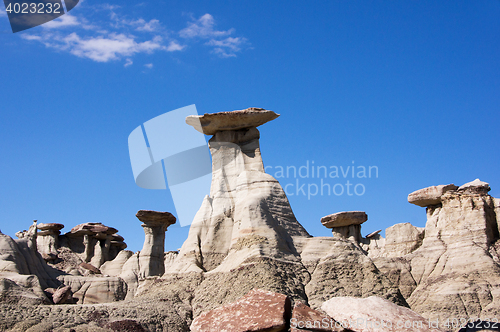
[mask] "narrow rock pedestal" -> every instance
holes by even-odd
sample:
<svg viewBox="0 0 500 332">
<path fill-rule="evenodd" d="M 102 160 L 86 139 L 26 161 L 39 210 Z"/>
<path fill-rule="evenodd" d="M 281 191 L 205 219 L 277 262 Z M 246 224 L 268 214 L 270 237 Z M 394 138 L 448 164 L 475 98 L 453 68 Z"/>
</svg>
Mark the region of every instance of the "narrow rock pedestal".
<svg viewBox="0 0 500 332">
<path fill-rule="evenodd" d="M 344 212 L 340 212 L 329 215 L 321 218 L 321 222 L 326 228 L 331 228 L 334 238 L 343 238 L 351 240 L 358 244 L 361 240 L 361 224 L 367 221 L 367 214 L 362 211 L 348 211 Z"/>
<path fill-rule="evenodd" d="M 64 228 L 64 224 L 55 223 L 40 223 L 37 227 L 39 231 L 37 235 L 37 245 L 38 251 L 42 254 L 46 254 L 48 255 L 53 254 L 57 254 L 58 243 L 58 239 L 61 229 Z"/>
<path fill-rule="evenodd" d="M 140 252 L 139 257 L 139 265 L 140 269 L 139 274 L 139 278 L 145 278 L 151 276 L 159 276 L 163 275 L 165 271 L 164 262 L 164 251 L 165 233 L 168 227 L 176 222 L 176 218 L 169 212 L 161 212 L 146 210 L 141 210 L 137 212 L 136 216 L 143 224 L 145 235 L 145 240 L 143 248 Z"/>
</svg>

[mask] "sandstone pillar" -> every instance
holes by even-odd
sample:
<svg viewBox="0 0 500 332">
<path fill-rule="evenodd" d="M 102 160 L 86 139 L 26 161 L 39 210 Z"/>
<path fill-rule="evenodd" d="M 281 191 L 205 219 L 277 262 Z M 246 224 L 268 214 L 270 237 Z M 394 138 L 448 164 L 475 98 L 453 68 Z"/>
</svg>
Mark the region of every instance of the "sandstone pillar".
<svg viewBox="0 0 500 332">
<path fill-rule="evenodd" d="M 169 226 L 175 223 L 176 219 L 170 212 L 161 212 L 145 210 L 141 210 L 137 212 L 136 217 L 143 223 L 142 226 L 144 228 L 145 236 L 145 240 L 143 248 L 139 254 L 139 278 L 145 278 L 151 276 L 161 276 L 165 272 L 164 263 L 164 251 L 165 233 L 168 227 Z"/>
</svg>

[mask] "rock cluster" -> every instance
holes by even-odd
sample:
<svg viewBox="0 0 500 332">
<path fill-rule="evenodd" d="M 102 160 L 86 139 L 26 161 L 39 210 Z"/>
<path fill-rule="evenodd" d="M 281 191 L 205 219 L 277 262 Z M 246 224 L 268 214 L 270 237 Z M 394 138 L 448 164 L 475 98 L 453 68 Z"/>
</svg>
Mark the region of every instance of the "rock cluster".
<svg viewBox="0 0 500 332">
<path fill-rule="evenodd" d="M 0 316 L 9 318 L 0 322 L 0 330 L 62 330 L 77 327 L 82 330 L 103 331 L 132 329 L 138 331 L 381 331 L 374 326 L 359 326 L 360 321 L 392 321 L 395 325 L 382 331 L 409 331 L 409 326 L 397 326 L 397 320 L 412 321 L 411 331 L 438 331 L 441 326 L 429 325 L 429 320 L 442 322 L 449 317 L 485 318 L 500 317 L 500 200 L 489 196 L 490 185 L 478 179 L 458 187 L 452 184 L 429 187 L 411 193 L 407 198 L 410 203 L 426 208 L 427 222 L 424 229 L 407 223 L 397 224 L 385 229 L 385 238 L 377 231 L 362 238 L 361 226 L 369 218 L 363 211 L 343 211 L 323 217 L 320 223 L 333 231 L 331 237 L 311 237 L 297 220 L 279 182 L 264 171 L 259 142 L 260 134 L 257 127 L 278 117 L 275 112 L 251 107 L 250 109 L 188 117 L 185 122 L 211 137 L 209 145 L 212 156 L 212 180 L 211 187 L 192 223 L 187 239 L 179 251 L 164 252 L 165 232 L 177 219 L 170 213 L 145 210 L 138 211 L 136 216 L 142 223 L 145 235 L 144 246 L 140 252 L 129 252 L 117 229 L 98 223 L 86 223 L 75 226 L 67 233 L 61 235 L 62 224 L 36 222 L 26 231 L 19 232 L 17 241 L 0 232 Z M 356 320 L 356 326 L 337 323 Z"/>
<path fill-rule="evenodd" d="M 367 239 L 364 247 L 378 268 L 383 272 L 398 286 L 411 308 L 427 318 L 443 321 L 450 317 L 476 317 L 484 319 L 500 316 L 500 248 L 498 200 L 488 195 L 489 184 L 476 179 L 459 187 L 452 184 L 429 187 L 411 193 L 408 197 L 409 202 L 426 208 L 427 218 L 425 229 L 415 227 L 408 223 L 395 225 L 387 229 L 385 241 L 379 238 L 376 246 L 371 239 Z"/>
</svg>

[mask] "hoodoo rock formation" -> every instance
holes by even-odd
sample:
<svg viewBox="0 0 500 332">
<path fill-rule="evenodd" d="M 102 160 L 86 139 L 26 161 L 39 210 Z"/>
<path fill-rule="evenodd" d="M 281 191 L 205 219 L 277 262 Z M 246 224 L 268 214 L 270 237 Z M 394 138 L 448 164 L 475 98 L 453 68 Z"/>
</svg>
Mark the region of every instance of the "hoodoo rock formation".
<svg viewBox="0 0 500 332">
<path fill-rule="evenodd" d="M 373 260 L 378 268 L 388 276 L 401 290 L 411 308 L 427 318 L 444 321 L 451 317 L 472 317 L 486 319 L 500 316 L 500 263 L 498 210 L 496 208 L 498 200 L 488 195 L 490 188 L 488 184 L 477 179 L 459 187 L 452 184 L 425 188 L 411 193 L 408 197 L 409 202 L 426 208 L 427 218 L 425 229 L 418 228 L 408 224 L 399 224 L 387 229 L 385 243 L 373 255 L 368 248 L 368 254 Z"/>
<path fill-rule="evenodd" d="M 294 326 L 291 322 L 323 320 L 333 323 L 352 318 L 396 319 L 402 315 L 419 324 L 429 320 L 443 322 L 448 318 L 485 319 L 500 318 L 500 200 L 488 195 L 489 185 L 479 179 L 458 187 L 452 184 L 423 188 L 407 196 L 410 203 L 426 208 L 427 222 L 424 229 L 407 223 L 397 224 L 385 229 L 385 239 L 378 230 L 362 238 L 361 225 L 369 219 L 363 211 L 337 212 L 322 218 L 321 223 L 332 231 L 332 236 L 312 237 L 297 220 L 279 182 L 264 171 L 259 142 L 260 134 L 257 128 L 280 115 L 257 107 L 244 110 L 187 117 L 186 124 L 211 137 L 208 143 L 212 157 L 212 180 L 211 187 L 192 223 L 186 240 L 179 251 L 164 252 L 165 232 L 177 219 L 168 212 L 141 210 L 135 215 L 143 224 L 145 239 L 142 251 L 134 253 L 128 250 L 117 229 L 98 223 L 80 224 L 61 235 L 62 224 L 36 222 L 26 231 L 19 232 L 16 241 L 0 232 L 0 317 L 0 331 L 108 331 L 129 329 L 151 331 L 369 331 L 373 329 L 340 326 L 316 327 L 305 324 Z M 413 330 L 434 331 L 439 329 L 423 327 Z M 389 331 L 408 331 L 404 327 Z"/>
<path fill-rule="evenodd" d="M 139 210 L 136 215 L 139 220 L 143 223 L 142 227 L 144 228 L 145 236 L 144 246 L 139 255 L 140 277 L 143 278 L 151 276 L 161 276 L 165 271 L 164 263 L 165 237 L 165 233 L 168 227 L 176 222 L 176 218 L 171 214 L 167 212 L 162 212 L 143 210 Z"/>
</svg>

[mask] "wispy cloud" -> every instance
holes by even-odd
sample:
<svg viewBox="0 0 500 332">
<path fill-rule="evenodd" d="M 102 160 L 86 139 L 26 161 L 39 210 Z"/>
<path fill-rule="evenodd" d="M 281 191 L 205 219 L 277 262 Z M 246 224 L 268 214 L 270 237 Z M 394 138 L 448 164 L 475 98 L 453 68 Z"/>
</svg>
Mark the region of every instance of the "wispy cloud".
<svg viewBox="0 0 500 332">
<path fill-rule="evenodd" d="M 241 51 L 243 45 L 247 44 L 247 39 L 242 37 L 227 37 L 235 32 L 233 28 L 226 30 L 215 30 L 215 20 L 212 15 L 206 13 L 197 20 L 193 19 L 186 28 L 182 29 L 179 33 L 180 37 L 187 39 L 206 39 L 210 40 L 204 44 L 213 47 L 212 52 L 223 58 L 236 57 L 236 53 Z"/>
<path fill-rule="evenodd" d="M 179 33 L 179 35 L 184 38 L 196 38 L 194 37 L 208 38 L 224 36 L 229 35 L 235 30 L 231 29 L 224 31 L 215 30 L 215 21 L 212 15 L 207 13 L 199 18 L 199 19 L 189 23 L 187 28 L 182 29 Z"/>
<path fill-rule="evenodd" d="M 241 45 L 246 44 L 246 39 L 241 37 L 229 37 L 222 40 L 217 40 L 213 39 L 206 43 L 206 45 L 212 46 L 216 47 L 212 51 L 222 57 L 234 57 L 237 55 L 234 53 L 241 51 Z"/>
<path fill-rule="evenodd" d="M 153 68 L 153 64 L 151 63 L 147 64 L 144 65 L 144 66 L 149 69 L 152 69 Z"/>
<path fill-rule="evenodd" d="M 5 17 L 3 16 L 7 17 L 7 13 L 4 11 L 0 9 L 0 17 Z"/>
<path fill-rule="evenodd" d="M 78 21 L 77 17 L 74 16 L 68 13 L 68 14 L 63 15 L 56 19 L 48 22 L 42 25 L 43 28 L 48 29 L 55 29 L 72 26 L 78 26 L 82 23 Z"/>
<path fill-rule="evenodd" d="M 158 19 L 153 19 L 148 22 L 147 23 L 144 19 L 140 19 L 136 21 L 139 25 L 136 29 L 137 31 L 154 32 L 160 30 L 161 26 Z"/>
<path fill-rule="evenodd" d="M 79 57 L 86 58 L 99 62 L 107 62 L 111 60 L 117 60 L 123 57 L 128 57 L 138 53 L 152 53 L 157 50 L 167 50 L 166 46 L 162 45 L 162 38 L 159 36 L 154 37 L 153 39 L 142 42 L 137 42 L 133 36 L 112 33 L 107 36 L 91 37 L 81 37 L 74 32 L 66 36 L 58 34 L 45 34 L 41 36 L 37 36 L 23 35 L 23 38 L 30 40 L 36 40 L 42 42 L 45 46 L 68 52 Z"/>
<path fill-rule="evenodd" d="M 169 30 L 157 19 L 132 18 L 121 14 L 123 10 L 121 6 L 104 4 L 89 7 L 80 6 L 79 14 L 66 14 L 41 26 L 44 31 L 36 33 L 27 32 L 20 34 L 22 38 L 28 41 L 41 43 L 47 47 L 62 52 L 67 52 L 76 56 L 103 63 L 113 61 L 124 60 L 124 67 L 132 66 L 133 62 L 132 58 L 138 54 L 151 54 L 157 52 L 180 52 L 201 43 L 212 48 L 211 52 L 222 58 L 235 57 L 247 43 L 246 38 L 230 36 L 236 31 L 232 28 L 224 30 L 217 30 L 215 20 L 211 14 L 206 14 L 197 19 L 191 18 L 186 27 L 178 31 Z M 7 14 L 0 11 L 0 17 Z M 86 17 L 93 17 L 91 21 Z"/>
</svg>

